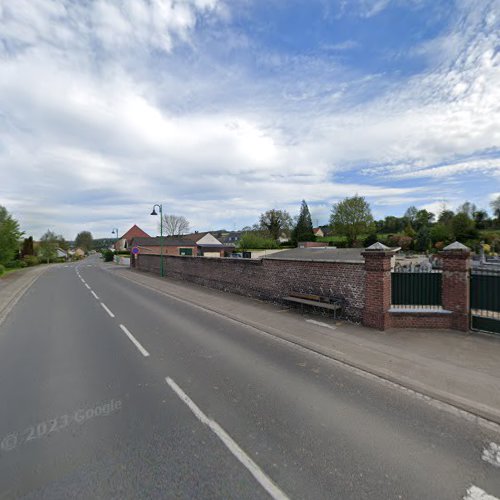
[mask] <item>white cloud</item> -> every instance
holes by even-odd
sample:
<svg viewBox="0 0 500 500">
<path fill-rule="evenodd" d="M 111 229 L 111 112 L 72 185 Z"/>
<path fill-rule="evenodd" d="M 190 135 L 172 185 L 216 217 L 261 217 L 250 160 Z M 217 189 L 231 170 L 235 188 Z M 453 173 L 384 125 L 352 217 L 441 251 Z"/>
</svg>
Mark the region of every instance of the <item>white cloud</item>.
<svg viewBox="0 0 500 500">
<path fill-rule="evenodd" d="M 0 110 L 0 171 L 9 178 L 0 188 L 0 202 L 16 212 L 28 231 L 43 232 L 51 219 L 70 238 L 87 222 L 93 231 L 107 234 L 109 227 L 137 222 L 150 227 L 149 204 L 164 201 L 168 210 L 186 214 L 196 228 L 203 229 L 234 220 L 238 226 L 257 220 L 259 212 L 276 205 L 294 212 L 303 197 L 315 206 L 316 213 L 326 217 L 332 202 L 356 192 L 368 197 L 376 209 L 414 203 L 425 207 L 444 197 L 454 201 L 459 190 L 440 184 L 462 174 L 498 176 L 498 161 L 484 154 L 500 145 L 500 56 L 494 51 L 499 38 L 494 2 L 477 12 L 461 3 L 462 21 L 447 36 L 425 44 L 416 53 L 428 57 L 429 70 L 404 80 L 387 81 L 383 75 L 357 75 L 330 61 L 303 56 L 278 57 L 261 53 L 260 62 L 277 77 L 257 79 L 238 63 L 216 60 L 195 37 L 199 19 L 229 19 L 230 4 L 215 0 L 169 1 L 119 0 L 93 0 L 86 4 L 66 0 L 0 1 Z M 374 15 L 388 6 L 386 1 L 364 3 L 365 12 Z M 434 190 L 418 182 L 426 178 L 440 181 Z M 346 50 L 356 43 L 348 40 L 334 50 Z M 188 57 L 176 49 L 191 47 Z M 361 177 L 358 165 L 366 166 Z"/>
</svg>

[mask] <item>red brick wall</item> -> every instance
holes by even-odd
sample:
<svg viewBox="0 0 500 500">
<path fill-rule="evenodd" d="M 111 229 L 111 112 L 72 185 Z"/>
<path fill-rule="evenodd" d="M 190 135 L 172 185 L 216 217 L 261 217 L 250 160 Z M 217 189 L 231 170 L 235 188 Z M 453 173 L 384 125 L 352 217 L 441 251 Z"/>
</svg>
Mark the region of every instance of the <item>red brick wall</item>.
<svg viewBox="0 0 500 500">
<path fill-rule="evenodd" d="M 166 256 L 164 270 L 166 276 L 185 280 L 225 291 L 272 301 L 279 301 L 291 291 L 329 295 L 344 299 L 345 303 L 345 311 L 348 318 L 354 321 L 360 321 L 364 304 L 364 291 L 365 273 L 363 263 L 293 261 L 269 259 L 258 260 L 244 259 L 213 259 L 201 257 L 190 258 Z M 159 273 L 160 256 L 140 254 L 137 263 L 137 269 Z"/>
<path fill-rule="evenodd" d="M 439 329 L 447 329 L 452 328 L 453 323 L 451 314 L 448 314 L 436 312 L 420 312 L 417 311 L 413 312 L 407 312 L 401 313 L 393 312 L 389 314 L 389 326 L 395 328 L 416 328 Z"/>
</svg>

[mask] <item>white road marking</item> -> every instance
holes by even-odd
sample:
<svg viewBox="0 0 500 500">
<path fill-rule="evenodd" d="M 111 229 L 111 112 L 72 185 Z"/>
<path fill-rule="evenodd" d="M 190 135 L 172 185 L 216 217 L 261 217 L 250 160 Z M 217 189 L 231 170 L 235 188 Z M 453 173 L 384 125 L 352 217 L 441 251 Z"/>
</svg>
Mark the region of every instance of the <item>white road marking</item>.
<svg viewBox="0 0 500 500">
<path fill-rule="evenodd" d="M 99 298 L 95 292 L 91 290 L 91 294 L 93 295 L 95 299 L 99 300 Z"/>
<path fill-rule="evenodd" d="M 120 324 L 120 327 L 134 344 L 141 353 L 143 356 L 147 357 L 150 355 L 148 351 L 142 346 L 132 334 L 123 324 Z"/>
<path fill-rule="evenodd" d="M 86 282 L 85 285 L 87 289 L 91 290 L 91 288 Z"/>
<path fill-rule="evenodd" d="M 475 486 L 470 486 L 467 490 L 466 496 L 463 497 L 463 500 L 499 500 L 498 498 L 488 494 L 483 490 L 482 489 Z"/>
<path fill-rule="evenodd" d="M 334 326 L 318 321 L 310 319 L 306 319 L 305 321 L 309 323 L 313 324 L 327 328 L 334 330 L 336 329 L 336 326 Z"/>
<path fill-rule="evenodd" d="M 114 314 L 104 303 L 100 302 L 101 305 L 109 315 L 113 318 L 116 316 Z"/>
<path fill-rule="evenodd" d="M 219 438 L 229 450 L 244 466 L 273 499 L 288 500 L 288 498 L 244 451 L 239 446 L 219 424 L 205 415 L 200 409 L 182 390 L 171 378 L 167 377 L 166 382 L 180 398 L 190 409 L 200 422 L 208 426 Z"/>
<path fill-rule="evenodd" d="M 482 460 L 487 462 L 496 467 L 500 467 L 500 445 L 493 442 L 490 442 L 489 446 L 484 449 L 482 455 Z"/>
</svg>

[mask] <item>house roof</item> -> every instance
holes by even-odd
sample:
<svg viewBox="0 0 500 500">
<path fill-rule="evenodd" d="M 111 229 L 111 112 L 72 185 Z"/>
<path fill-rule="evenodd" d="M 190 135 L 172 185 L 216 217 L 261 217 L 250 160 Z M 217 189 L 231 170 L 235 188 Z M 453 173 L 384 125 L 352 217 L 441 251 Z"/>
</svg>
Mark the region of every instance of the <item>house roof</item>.
<svg viewBox="0 0 500 500">
<path fill-rule="evenodd" d="M 162 242 L 163 246 L 174 246 L 191 247 L 195 247 L 196 243 L 190 239 L 182 238 L 164 237 Z M 137 238 L 132 238 L 132 246 L 152 246 L 156 247 L 160 246 L 160 237 L 150 237 L 144 238 L 141 237 Z"/>
<path fill-rule="evenodd" d="M 231 244 L 213 244 L 209 243 L 203 244 L 205 243 L 200 243 L 196 245 L 201 248 L 218 248 L 223 249 L 221 248 L 226 248 L 230 249 L 235 248 L 235 245 Z"/>
<path fill-rule="evenodd" d="M 120 239 L 126 239 L 127 241 L 131 241 L 132 239 L 141 237 L 145 238 L 149 238 L 150 236 L 144 231 L 135 224 L 129 229 L 129 230 L 122 235 Z"/>
</svg>

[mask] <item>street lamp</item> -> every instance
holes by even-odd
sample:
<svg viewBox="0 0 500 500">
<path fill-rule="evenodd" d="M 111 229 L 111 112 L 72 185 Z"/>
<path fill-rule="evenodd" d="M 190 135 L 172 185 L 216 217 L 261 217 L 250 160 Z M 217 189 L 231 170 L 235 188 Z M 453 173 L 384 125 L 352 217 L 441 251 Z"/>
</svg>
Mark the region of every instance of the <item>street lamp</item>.
<svg viewBox="0 0 500 500">
<path fill-rule="evenodd" d="M 159 209 L 160 221 L 160 276 L 164 278 L 163 256 L 163 220 L 162 205 L 160 204 L 155 204 L 152 211 L 150 215 L 154 216 L 158 215 L 158 214 L 155 209 L 157 208 Z"/>
<path fill-rule="evenodd" d="M 116 234 L 117 241 L 115 243 L 115 251 L 117 251 L 117 244 L 119 240 L 119 233 L 118 228 L 114 228 L 111 233 L 114 234 Z"/>
</svg>

